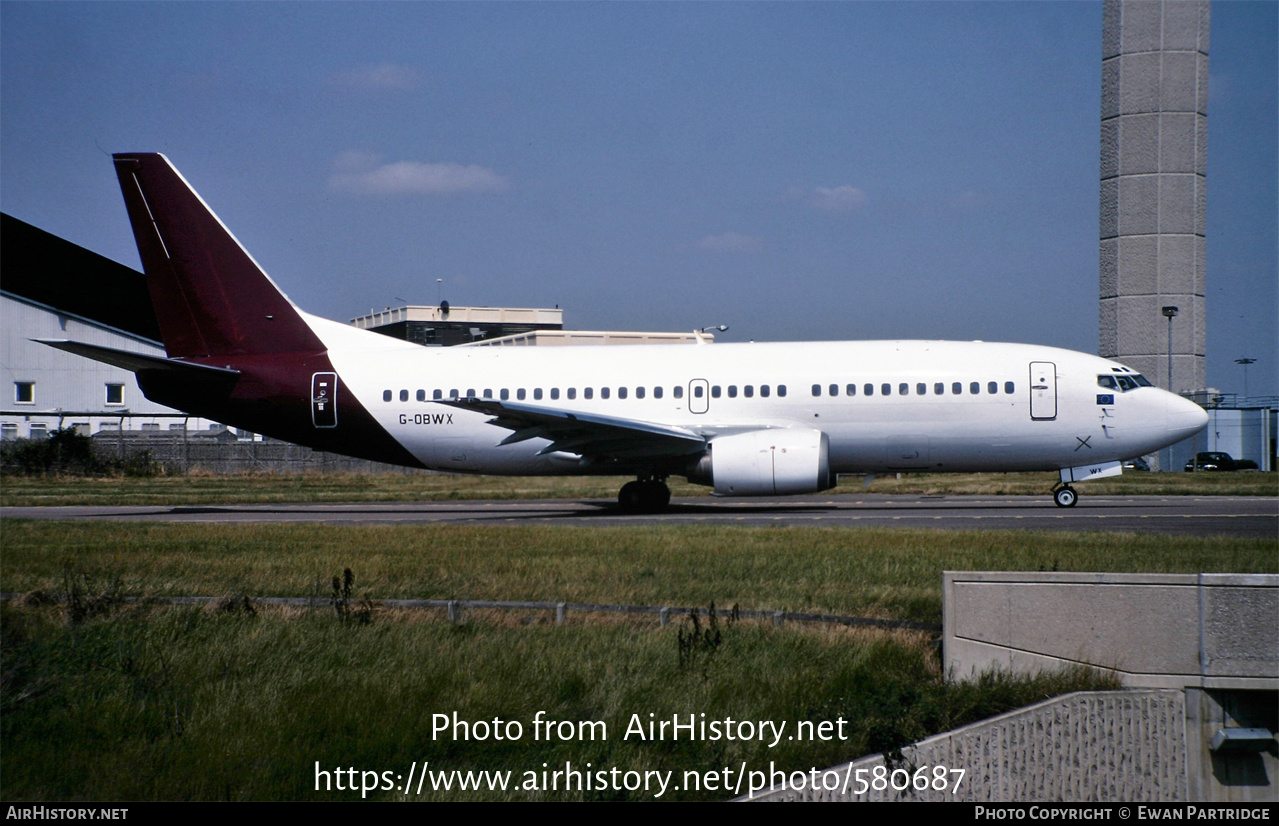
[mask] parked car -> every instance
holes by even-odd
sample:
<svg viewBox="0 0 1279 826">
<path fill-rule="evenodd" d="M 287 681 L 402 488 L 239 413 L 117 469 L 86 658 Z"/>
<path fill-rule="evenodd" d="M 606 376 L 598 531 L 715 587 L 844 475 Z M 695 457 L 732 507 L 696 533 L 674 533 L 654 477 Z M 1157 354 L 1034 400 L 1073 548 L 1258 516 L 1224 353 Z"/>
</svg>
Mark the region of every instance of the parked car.
<svg viewBox="0 0 1279 826">
<path fill-rule="evenodd" d="M 1201 452 L 1196 454 L 1194 459 L 1186 463 L 1183 471 L 1233 471 L 1237 470 L 1237 464 L 1229 454 L 1222 452 Z"/>
<path fill-rule="evenodd" d="M 1125 460 L 1122 464 L 1123 470 L 1143 471 L 1150 472 L 1150 467 L 1147 461 L 1141 457 Z"/>
</svg>

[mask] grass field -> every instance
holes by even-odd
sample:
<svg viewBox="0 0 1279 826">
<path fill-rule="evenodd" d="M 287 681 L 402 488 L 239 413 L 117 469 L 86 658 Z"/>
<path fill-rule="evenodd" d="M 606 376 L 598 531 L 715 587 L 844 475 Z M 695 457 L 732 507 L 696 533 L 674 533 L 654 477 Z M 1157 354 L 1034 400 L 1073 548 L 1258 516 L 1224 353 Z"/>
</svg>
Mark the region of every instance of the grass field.
<svg viewBox="0 0 1279 826">
<path fill-rule="evenodd" d="M 530 772 L 564 767 L 673 772 L 818 768 L 879 751 L 1066 691 L 1109 686 L 1103 677 L 1078 672 L 1027 679 L 991 674 L 977 684 L 944 681 L 935 644 L 922 634 L 742 622 L 691 638 L 692 625 L 574 614 L 560 627 L 545 616 L 475 612 L 452 626 L 436 611 L 373 610 L 365 623 L 341 620 L 332 608 L 224 610 L 116 602 L 103 594 L 316 595 L 327 596 L 331 578 L 348 566 L 355 572 L 354 598 L 419 597 L 588 601 L 806 610 L 939 622 L 942 569 L 1039 569 L 1125 571 L 1276 571 L 1273 541 L 1097 535 L 779 528 L 361 527 L 30 522 L 5 520 L 0 589 L 27 595 L 4 605 L 0 729 L 5 800 L 352 799 L 360 792 L 315 791 L 315 767 L 406 774 L 414 760 L 438 770 L 513 772 L 507 791 L 427 790 L 408 799 L 652 799 L 653 792 L 548 791 L 517 788 Z M 624 736 L 630 721 L 705 714 L 715 720 L 845 721 L 845 740 L 769 743 L 756 740 L 645 740 Z M 435 713 L 522 723 L 520 740 L 461 741 L 432 729 Z M 608 739 L 533 740 L 532 720 L 540 710 L 549 719 L 606 726 Z M 732 793 L 703 787 L 667 791 L 662 799 L 723 799 Z M 370 797 L 402 800 L 400 792 L 378 788 Z"/>
<path fill-rule="evenodd" d="M 373 475 L 341 474 L 215 476 L 203 475 L 140 477 L 36 477 L 6 476 L 0 480 L 0 506 L 151 504 L 210 504 L 300 502 L 345 502 L 547 498 L 614 499 L 626 477 L 503 477 L 463 475 L 390 473 Z M 846 477 L 828 495 L 836 496 L 859 493 L 1029 495 L 1047 496 L 1057 478 L 1054 473 L 996 473 L 988 474 L 904 474 L 900 477 L 876 477 L 867 488 L 862 477 Z M 1127 473 L 1122 476 L 1083 483 L 1079 488 L 1084 495 L 1279 495 L 1279 473 L 1243 472 L 1229 473 Z M 677 478 L 670 480 L 674 496 L 708 496 L 709 488 L 687 484 Z"/>
<path fill-rule="evenodd" d="M 1078 672 L 1025 678 L 994 674 L 969 684 L 944 680 L 935 641 L 917 633 L 722 621 L 716 630 L 608 615 L 571 614 L 565 626 L 537 614 L 470 612 L 455 626 L 438 611 L 352 610 L 345 621 L 326 602 L 332 578 L 349 567 L 355 574 L 353 599 L 424 598 L 560 601 L 783 609 L 940 623 L 942 570 L 1234 571 L 1279 572 L 1274 540 L 1016 532 L 959 532 L 837 528 L 223 525 L 1 520 L 0 590 L 24 595 L 0 608 L 0 789 L 6 801 L 358 799 L 361 792 L 316 790 L 316 769 L 376 772 L 371 799 L 653 799 L 654 791 L 549 791 L 525 787 L 546 768 L 675 773 L 662 799 L 724 799 L 722 767 L 788 770 L 830 766 L 1071 690 L 1112 687 L 1103 674 Z M 299 502 L 538 497 L 612 498 L 622 480 L 386 475 L 3 480 L 3 504 Z M 844 721 L 843 737 L 827 741 L 643 740 L 625 734 L 630 722 L 706 714 L 706 719 L 814 723 Z M 1274 495 L 1274 474 L 1134 474 L 1089 485 L 1089 492 Z M 1053 480 L 1043 473 L 875 480 L 871 492 L 1044 494 Z M 507 790 L 424 789 L 406 797 L 383 780 L 415 764 L 441 771 L 510 772 Z M 320 609 L 246 609 L 230 598 L 221 609 L 166 606 L 144 600 L 153 595 L 316 596 Z M 518 740 L 460 740 L 433 729 L 436 714 L 454 714 L 461 720 L 519 722 Z M 580 727 L 581 739 L 534 739 L 532 722 L 536 714 Z M 860 481 L 830 494 L 862 493 Z M 675 488 L 676 496 L 705 492 L 705 488 Z M 702 772 L 695 789 L 682 772 Z"/>
<path fill-rule="evenodd" d="M 702 606 L 712 601 L 721 606 L 809 611 L 940 622 L 942 570 L 1055 570 L 1173 572 L 1276 570 L 1275 541 L 1262 539 L 1189 538 L 1119 533 L 1083 534 L 789 527 L 752 529 L 716 526 L 573 527 L 545 526 L 428 526 L 212 525 L 5 520 L 2 525 L 4 553 L 0 560 L 0 588 L 7 592 L 62 589 L 66 565 L 101 581 L 119 579 L 132 595 L 305 596 L 326 594 L 331 577 L 349 567 L 355 572 L 360 597 L 532 600 Z"/>
</svg>

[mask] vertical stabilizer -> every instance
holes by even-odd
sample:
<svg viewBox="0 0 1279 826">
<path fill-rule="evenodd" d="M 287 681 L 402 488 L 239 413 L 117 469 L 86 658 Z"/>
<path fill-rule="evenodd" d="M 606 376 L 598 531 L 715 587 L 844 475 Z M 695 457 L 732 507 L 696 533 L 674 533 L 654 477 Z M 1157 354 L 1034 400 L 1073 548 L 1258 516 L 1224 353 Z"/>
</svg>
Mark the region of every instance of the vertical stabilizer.
<svg viewBox="0 0 1279 826">
<path fill-rule="evenodd" d="M 166 158 L 157 153 L 114 154 L 115 165 L 167 353 L 173 359 L 297 352 L 317 352 L 326 349 L 300 314 Z"/>
</svg>

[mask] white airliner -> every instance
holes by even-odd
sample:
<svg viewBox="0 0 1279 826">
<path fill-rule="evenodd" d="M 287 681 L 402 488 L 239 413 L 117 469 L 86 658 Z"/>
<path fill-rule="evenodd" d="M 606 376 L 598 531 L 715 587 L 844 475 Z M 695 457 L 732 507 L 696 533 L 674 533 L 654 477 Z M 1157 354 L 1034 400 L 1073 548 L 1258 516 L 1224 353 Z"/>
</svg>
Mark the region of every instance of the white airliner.
<svg viewBox="0 0 1279 826">
<path fill-rule="evenodd" d="M 1059 470 L 1055 504 L 1072 507 L 1078 498 L 1070 482 L 1121 474 L 1121 462 L 1188 438 L 1207 426 L 1208 415 L 1196 404 L 1158 388 L 1122 364 L 1082 353 L 1042 346 L 983 342 L 894 341 L 527 348 L 470 347 L 428 348 L 303 313 L 285 297 L 163 155 L 138 153 L 113 156 L 168 357 L 150 357 L 67 340 L 44 343 L 135 371 L 146 397 L 186 412 L 318 449 L 421 468 L 505 475 L 626 474 L 638 477 L 620 490 L 619 503 L 626 510 L 659 510 L 669 503 L 668 476 L 682 476 L 726 496 L 804 494 L 831 488 L 841 473 Z"/>
</svg>

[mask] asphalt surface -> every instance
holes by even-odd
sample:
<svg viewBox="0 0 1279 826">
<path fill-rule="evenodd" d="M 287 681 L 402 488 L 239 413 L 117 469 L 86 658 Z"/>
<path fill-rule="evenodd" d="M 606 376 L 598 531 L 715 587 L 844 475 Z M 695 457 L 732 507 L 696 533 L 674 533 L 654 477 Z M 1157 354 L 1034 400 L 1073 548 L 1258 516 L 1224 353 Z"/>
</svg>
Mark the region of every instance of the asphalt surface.
<svg viewBox="0 0 1279 826">
<path fill-rule="evenodd" d="M 1228 536 L 1279 539 L 1279 497 L 1082 496 L 1075 508 L 1057 508 L 1048 496 L 940 496 L 867 494 L 834 497 L 816 496 L 741 499 L 676 498 L 662 514 L 624 514 L 609 500 L 493 500 L 430 502 L 137 506 L 16 507 L 0 509 L 0 515 L 6 518 L 173 522 L 229 524 L 298 522 L 328 524 L 360 524 L 626 525 L 630 524 L 859 527 L 892 527 L 959 530 L 1008 530 L 1135 532 L 1190 536 Z"/>
</svg>

